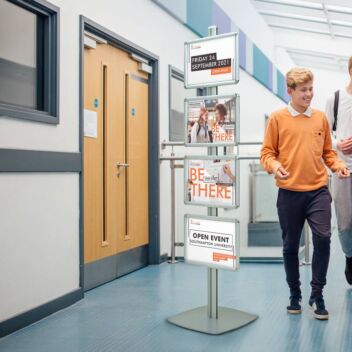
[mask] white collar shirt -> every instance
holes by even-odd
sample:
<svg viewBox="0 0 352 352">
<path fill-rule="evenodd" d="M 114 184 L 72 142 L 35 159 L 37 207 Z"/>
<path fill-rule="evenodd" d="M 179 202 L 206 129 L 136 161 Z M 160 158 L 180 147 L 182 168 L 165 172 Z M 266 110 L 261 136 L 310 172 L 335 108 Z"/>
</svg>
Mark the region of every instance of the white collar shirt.
<svg viewBox="0 0 352 352">
<path fill-rule="evenodd" d="M 302 113 L 300 113 L 293 108 L 291 104 L 291 102 L 287 104 L 289 105 L 287 106 L 288 110 L 293 117 L 295 117 L 302 114 L 308 117 L 311 117 L 312 113 L 312 109 L 313 108 L 309 107 Z"/>
</svg>

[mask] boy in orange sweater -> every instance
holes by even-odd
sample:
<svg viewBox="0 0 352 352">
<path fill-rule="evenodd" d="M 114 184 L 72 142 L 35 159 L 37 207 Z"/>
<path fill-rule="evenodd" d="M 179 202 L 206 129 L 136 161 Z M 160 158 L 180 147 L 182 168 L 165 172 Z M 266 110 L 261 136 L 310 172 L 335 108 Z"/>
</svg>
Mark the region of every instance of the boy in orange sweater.
<svg viewBox="0 0 352 352">
<path fill-rule="evenodd" d="M 331 140 L 328 122 L 323 112 L 311 108 L 310 104 L 313 97 L 313 75 L 311 71 L 303 68 L 293 68 L 286 75 L 287 92 L 292 99 L 286 108 L 272 113 L 267 127 L 261 152 L 261 163 L 268 172 L 275 175 L 276 183 L 279 188 L 277 206 L 283 241 L 283 256 L 287 282 L 290 289 L 290 303 L 287 309 L 288 313 L 295 314 L 301 313 L 301 295 L 299 275 L 299 260 L 298 256 L 300 237 L 306 219 L 313 233 L 313 241 L 312 278 L 311 285 L 312 289 L 309 304 L 313 311 L 315 318 L 323 320 L 329 317 L 328 312 L 325 307 L 322 291 L 325 285 L 330 253 L 331 221 L 331 198 L 327 185 L 328 176 L 324 163 L 341 178 L 349 177 L 349 171 L 333 150 Z"/>
</svg>

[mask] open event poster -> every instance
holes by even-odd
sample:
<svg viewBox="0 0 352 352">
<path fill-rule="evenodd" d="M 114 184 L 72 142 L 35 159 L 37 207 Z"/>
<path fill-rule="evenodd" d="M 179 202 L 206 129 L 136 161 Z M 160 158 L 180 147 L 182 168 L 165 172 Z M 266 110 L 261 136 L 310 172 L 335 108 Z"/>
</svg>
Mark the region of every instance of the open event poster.
<svg viewBox="0 0 352 352">
<path fill-rule="evenodd" d="M 185 159 L 185 203 L 195 205 L 204 205 L 210 207 L 215 207 L 232 208 L 239 205 L 238 198 L 238 187 L 239 181 L 238 162 L 236 157 L 224 156 L 187 156 Z"/>
<path fill-rule="evenodd" d="M 234 84 L 238 82 L 238 33 L 227 33 L 229 34 L 220 35 L 212 37 L 208 37 L 185 43 L 185 88 L 213 86 L 227 84 Z"/>
<path fill-rule="evenodd" d="M 185 146 L 232 146 L 237 145 L 239 138 L 239 96 L 237 95 L 211 96 L 199 97 L 185 100 Z"/>
<path fill-rule="evenodd" d="M 214 268 L 234 270 L 237 270 L 239 265 L 238 248 L 239 223 L 235 220 L 213 217 L 209 217 L 194 215 L 185 215 L 185 260 L 187 263 L 203 265 Z"/>
</svg>

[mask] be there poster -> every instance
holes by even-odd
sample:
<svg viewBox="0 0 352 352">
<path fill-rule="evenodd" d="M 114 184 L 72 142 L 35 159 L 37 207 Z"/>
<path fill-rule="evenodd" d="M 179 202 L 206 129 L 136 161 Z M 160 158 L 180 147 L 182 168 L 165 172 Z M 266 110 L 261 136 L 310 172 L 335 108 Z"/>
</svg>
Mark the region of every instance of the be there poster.
<svg viewBox="0 0 352 352">
<path fill-rule="evenodd" d="M 194 98 L 185 100 L 185 142 L 186 146 L 232 146 L 238 144 L 239 134 L 238 128 L 239 104 L 239 95 L 233 95 L 231 96 L 211 96 Z"/>
<path fill-rule="evenodd" d="M 185 215 L 185 222 L 186 232 L 185 241 L 185 262 L 193 264 L 204 265 L 209 267 L 234 270 L 238 269 L 239 258 L 237 252 L 239 242 L 237 237 L 239 232 L 238 227 L 239 223 L 230 219 L 210 217 L 206 217 L 194 215 Z"/>
<path fill-rule="evenodd" d="M 221 207 L 228 208 L 237 207 L 238 199 L 236 192 L 238 181 L 238 164 L 235 157 L 221 156 L 211 157 L 185 157 L 185 203 L 195 205 L 204 205 L 210 207 Z"/>
</svg>

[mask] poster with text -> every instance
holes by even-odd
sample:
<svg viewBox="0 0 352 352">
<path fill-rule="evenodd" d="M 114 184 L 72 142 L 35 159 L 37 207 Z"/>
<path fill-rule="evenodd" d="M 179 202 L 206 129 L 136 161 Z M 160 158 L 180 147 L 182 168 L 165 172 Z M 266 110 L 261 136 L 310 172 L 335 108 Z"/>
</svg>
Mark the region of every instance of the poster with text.
<svg viewBox="0 0 352 352">
<path fill-rule="evenodd" d="M 239 205 L 238 189 L 239 177 L 238 163 L 236 157 L 222 156 L 209 156 L 199 157 L 194 156 L 190 157 L 185 157 L 185 204 L 202 205 L 209 207 L 214 207 L 233 208 Z"/>
<path fill-rule="evenodd" d="M 203 38 L 185 43 L 185 88 L 199 87 L 203 87 L 237 83 L 239 78 L 238 55 L 238 33 L 230 33 L 221 35 Z"/>
<path fill-rule="evenodd" d="M 233 95 L 231 96 L 208 96 L 189 99 L 185 99 L 185 142 L 186 146 L 233 146 L 237 144 L 239 139 L 239 95 Z"/>
<path fill-rule="evenodd" d="M 185 215 L 185 260 L 187 263 L 203 265 L 214 268 L 234 270 L 237 270 L 239 266 L 239 256 L 237 252 L 239 247 L 239 225 L 238 221 L 225 218 L 199 216 L 197 215 Z"/>
</svg>

